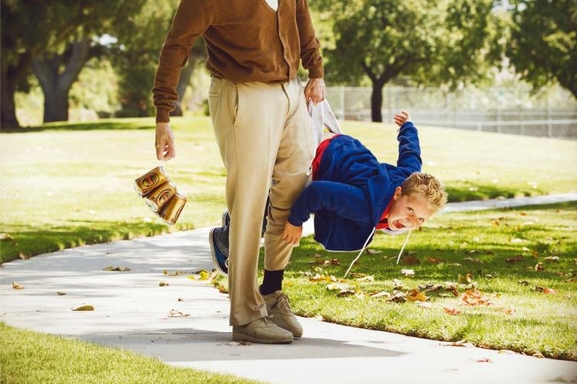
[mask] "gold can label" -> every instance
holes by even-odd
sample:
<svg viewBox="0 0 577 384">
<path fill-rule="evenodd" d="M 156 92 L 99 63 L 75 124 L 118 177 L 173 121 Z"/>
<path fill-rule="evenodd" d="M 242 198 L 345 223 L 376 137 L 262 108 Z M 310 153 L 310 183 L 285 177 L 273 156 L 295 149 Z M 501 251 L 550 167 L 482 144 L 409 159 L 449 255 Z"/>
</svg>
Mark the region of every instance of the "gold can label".
<svg viewBox="0 0 577 384">
<path fill-rule="evenodd" d="M 160 186 L 168 182 L 168 178 L 164 172 L 162 166 L 158 166 L 135 180 L 135 188 L 141 196 L 146 196 Z"/>
<path fill-rule="evenodd" d="M 186 197 L 177 193 L 175 194 L 168 202 L 163 208 L 159 215 L 165 222 L 172 225 L 176 223 L 187 201 Z"/>
<path fill-rule="evenodd" d="M 166 182 L 145 196 L 144 199 L 146 203 L 150 208 L 154 212 L 160 212 L 162 208 L 176 193 L 176 189 L 170 182 Z"/>
</svg>

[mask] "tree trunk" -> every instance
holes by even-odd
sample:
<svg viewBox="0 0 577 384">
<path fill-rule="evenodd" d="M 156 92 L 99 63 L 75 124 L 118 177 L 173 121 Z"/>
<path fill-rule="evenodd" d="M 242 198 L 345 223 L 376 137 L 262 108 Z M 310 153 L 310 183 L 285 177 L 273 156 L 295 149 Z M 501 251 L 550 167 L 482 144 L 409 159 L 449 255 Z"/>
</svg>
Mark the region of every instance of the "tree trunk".
<svg viewBox="0 0 577 384">
<path fill-rule="evenodd" d="M 40 57 L 34 61 L 33 67 L 34 72 L 40 83 L 44 96 L 44 123 L 60 121 L 68 121 L 68 96 L 73 83 L 76 81 L 81 70 L 89 58 L 91 43 L 90 39 L 83 39 L 83 40 L 69 44 L 68 48 L 65 53 L 51 57 Z M 60 68 L 64 68 L 63 72 Z"/>
<path fill-rule="evenodd" d="M 9 75 L 9 69 L 3 67 L 1 72 L 0 85 L 1 88 L 0 93 L 0 126 L 3 130 L 10 129 L 16 129 L 20 128 L 16 115 L 15 98 L 14 100 L 15 92 L 15 82 L 13 77 Z"/>
<path fill-rule="evenodd" d="M 381 81 L 373 81 L 373 84 L 371 98 L 371 114 L 372 122 L 383 122 L 382 114 L 383 94 L 382 96 L 383 88 L 385 83 Z"/>
</svg>

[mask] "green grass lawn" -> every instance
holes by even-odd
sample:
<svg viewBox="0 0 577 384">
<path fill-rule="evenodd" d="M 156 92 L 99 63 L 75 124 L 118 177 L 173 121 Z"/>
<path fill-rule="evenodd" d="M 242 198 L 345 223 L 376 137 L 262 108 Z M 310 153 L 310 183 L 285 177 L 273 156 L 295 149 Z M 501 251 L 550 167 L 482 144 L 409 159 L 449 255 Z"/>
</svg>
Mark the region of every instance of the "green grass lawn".
<svg viewBox="0 0 577 384">
<path fill-rule="evenodd" d="M 142 356 L 130 351 L 114 348 L 106 348 L 95 344 L 13 328 L 0 323 L 0 382 L 8 384 L 33 384 L 44 383 L 75 384 L 169 384 L 255 384 L 260 382 L 235 377 L 231 375 L 216 374 L 202 371 L 169 366 L 156 359 Z"/>
<path fill-rule="evenodd" d="M 295 251 L 284 282 L 294 310 L 300 315 L 321 317 L 326 321 L 441 340 L 468 342 L 480 346 L 563 359 L 577 360 L 577 345 L 576 244 L 577 208 L 574 202 L 559 205 L 467 213 L 440 213 L 420 231 L 413 233 L 400 265 L 394 263 L 404 238 L 378 235 L 346 279 L 341 278 L 355 255 L 327 253 L 309 237 Z M 133 189 L 133 180 L 158 164 L 154 154 L 153 119 L 115 120 L 84 124 L 57 124 L 0 136 L 1 192 L 0 260 L 4 262 L 81 245 L 217 225 L 223 208 L 225 174 L 208 118 L 176 119 L 172 122 L 177 141 L 177 158 L 165 165 L 166 172 L 189 201 L 177 225 L 169 227 L 151 213 Z M 452 201 L 521 196 L 577 191 L 577 180 L 574 169 L 577 159 L 577 141 L 513 136 L 427 127 L 418 123 L 423 150 L 424 169 L 444 181 Z M 50 366 L 44 373 L 63 375 L 92 367 L 95 360 L 87 356 L 74 365 L 41 348 L 47 342 L 52 351 L 64 349 L 79 357 L 89 347 L 98 359 L 120 359 L 119 367 L 145 371 L 155 361 L 135 361 L 136 356 L 97 357 L 113 353 L 105 348 L 2 327 L 0 363 L 11 362 L 2 375 L 21 375 L 29 360 L 40 358 Z M 343 130 L 364 142 L 382 161 L 395 162 L 397 153 L 396 131 L 392 124 L 344 122 Z M 84 382 L 100 382 L 97 371 L 85 375 Z M 23 350 L 14 346 L 21 337 L 27 345 Z M 227 281 L 220 277 L 216 283 L 224 287 Z"/>
<path fill-rule="evenodd" d="M 296 313 L 308 317 L 318 317 L 327 321 L 445 341 L 465 341 L 478 346 L 577 361 L 577 236 L 577 202 L 545 206 L 536 206 L 496 211 L 440 214 L 427 226 L 413 234 L 398 266 L 395 261 L 405 237 L 378 234 L 368 250 L 352 268 L 352 274 L 342 279 L 356 253 L 328 253 L 310 238 L 305 239 L 300 247 L 295 249 L 284 285 Z"/>
<path fill-rule="evenodd" d="M 153 119 L 128 119 L 79 124 L 53 124 L 28 130 L 24 133 L 1 134 L 1 220 L 0 261 L 4 262 L 79 245 L 145 236 L 218 224 L 221 211 L 225 206 L 224 193 L 225 174 L 208 117 L 175 118 L 173 124 L 177 142 L 177 158 L 165 164 L 165 170 L 181 192 L 188 196 L 188 202 L 176 226 L 167 226 L 149 211 L 133 190 L 133 180 L 160 163 L 155 159 Z M 423 148 L 424 170 L 434 174 L 444 181 L 452 201 L 545 194 L 555 192 L 577 191 L 577 179 L 571 169 L 577 162 L 577 141 L 525 137 L 426 127 L 418 123 Z M 397 154 L 396 129 L 392 124 L 345 122 L 342 129 L 359 138 L 383 161 L 395 162 Z"/>
</svg>

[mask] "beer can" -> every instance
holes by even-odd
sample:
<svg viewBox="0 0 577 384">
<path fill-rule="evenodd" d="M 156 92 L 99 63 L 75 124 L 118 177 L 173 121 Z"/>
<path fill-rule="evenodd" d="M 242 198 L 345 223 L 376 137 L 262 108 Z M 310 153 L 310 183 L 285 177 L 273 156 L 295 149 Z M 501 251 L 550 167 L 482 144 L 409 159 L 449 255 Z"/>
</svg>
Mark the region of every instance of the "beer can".
<svg viewBox="0 0 577 384">
<path fill-rule="evenodd" d="M 177 192 L 168 202 L 163 208 L 159 215 L 165 222 L 171 225 L 175 224 L 177 221 L 188 199 L 185 196 L 181 195 Z"/>
<path fill-rule="evenodd" d="M 162 166 L 158 166 L 135 180 L 134 186 L 136 190 L 141 196 L 145 196 L 161 185 L 169 181 L 168 178 L 164 172 Z"/>
<path fill-rule="evenodd" d="M 176 194 L 176 189 L 174 185 L 170 182 L 166 182 L 159 186 L 151 192 L 143 197 L 146 203 L 152 211 L 157 213 L 161 211 L 162 207 Z"/>
</svg>

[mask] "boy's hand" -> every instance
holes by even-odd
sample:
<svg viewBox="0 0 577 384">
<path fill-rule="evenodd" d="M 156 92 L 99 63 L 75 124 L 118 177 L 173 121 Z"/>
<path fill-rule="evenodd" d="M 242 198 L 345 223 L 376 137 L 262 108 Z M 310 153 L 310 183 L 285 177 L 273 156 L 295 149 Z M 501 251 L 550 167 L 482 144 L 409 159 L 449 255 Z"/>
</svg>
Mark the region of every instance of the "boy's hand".
<svg viewBox="0 0 577 384">
<path fill-rule="evenodd" d="M 410 116 L 408 112 L 404 111 L 402 111 L 394 115 L 394 120 L 395 122 L 399 127 L 403 125 L 405 122 L 410 120 Z"/>
<path fill-rule="evenodd" d="M 303 230 L 302 226 L 295 226 L 291 224 L 287 221 L 282 235 L 282 239 L 291 244 L 298 244 L 299 241 L 302 236 L 302 232 Z"/>
</svg>

